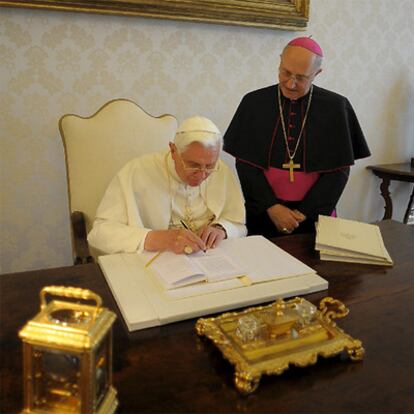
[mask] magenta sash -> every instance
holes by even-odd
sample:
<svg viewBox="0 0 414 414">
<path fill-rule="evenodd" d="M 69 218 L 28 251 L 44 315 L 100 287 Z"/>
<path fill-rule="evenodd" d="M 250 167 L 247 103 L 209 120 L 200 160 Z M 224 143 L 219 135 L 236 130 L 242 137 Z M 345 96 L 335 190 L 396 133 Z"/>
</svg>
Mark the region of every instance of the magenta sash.
<svg viewBox="0 0 414 414">
<path fill-rule="evenodd" d="M 303 200 L 307 193 L 318 179 L 320 174 L 316 172 L 307 173 L 300 171 L 294 171 L 294 181 L 293 183 L 289 181 L 289 170 L 287 170 L 270 167 L 269 169 L 264 171 L 265 177 L 272 188 L 274 193 L 278 199 L 286 201 L 299 201 Z"/>
</svg>

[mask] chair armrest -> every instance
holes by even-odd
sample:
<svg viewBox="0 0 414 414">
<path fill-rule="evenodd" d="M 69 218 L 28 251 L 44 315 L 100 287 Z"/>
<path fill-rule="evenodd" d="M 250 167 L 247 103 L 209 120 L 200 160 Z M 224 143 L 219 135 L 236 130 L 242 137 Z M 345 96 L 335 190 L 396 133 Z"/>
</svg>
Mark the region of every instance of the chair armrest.
<svg viewBox="0 0 414 414">
<path fill-rule="evenodd" d="M 79 264 L 83 264 L 90 263 L 94 262 L 93 258 L 90 253 L 88 245 L 87 238 L 86 226 L 84 216 L 81 211 L 75 211 L 71 213 L 71 221 L 73 236 L 74 260 L 75 265 Z"/>
</svg>

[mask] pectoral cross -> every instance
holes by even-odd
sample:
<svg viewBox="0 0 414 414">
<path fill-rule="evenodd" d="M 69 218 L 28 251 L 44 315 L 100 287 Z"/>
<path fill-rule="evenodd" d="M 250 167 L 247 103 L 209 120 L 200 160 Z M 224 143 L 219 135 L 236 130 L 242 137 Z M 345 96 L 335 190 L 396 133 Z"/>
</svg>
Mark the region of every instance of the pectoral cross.
<svg viewBox="0 0 414 414">
<path fill-rule="evenodd" d="M 295 164 L 293 160 L 294 159 L 290 159 L 289 163 L 282 164 L 282 168 L 287 169 L 289 169 L 289 180 L 290 182 L 294 182 L 294 169 L 297 168 L 297 169 L 300 168 L 300 164 Z"/>
</svg>

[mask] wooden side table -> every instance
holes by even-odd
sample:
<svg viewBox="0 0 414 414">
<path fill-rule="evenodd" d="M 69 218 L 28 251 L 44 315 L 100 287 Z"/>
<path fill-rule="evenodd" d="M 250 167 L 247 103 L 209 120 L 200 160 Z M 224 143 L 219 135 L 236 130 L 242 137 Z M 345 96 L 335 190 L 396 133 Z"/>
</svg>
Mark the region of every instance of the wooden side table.
<svg viewBox="0 0 414 414">
<path fill-rule="evenodd" d="M 366 166 L 376 175 L 383 180 L 380 187 L 381 191 L 381 194 L 385 201 L 385 211 L 383 220 L 392 218 L 392 212 L 393 210 L 392 201 L 389 190 L 390 181 L 392 180 L 410 182 L 414 183 L 414 167 L 413 163 L 407 162 L 408 163 L 390 164 Z M 413 204 L 414 196 L 414 186 L 413 188 L 404 217 L 403 222 L 407 224 Z"/>
</svg>

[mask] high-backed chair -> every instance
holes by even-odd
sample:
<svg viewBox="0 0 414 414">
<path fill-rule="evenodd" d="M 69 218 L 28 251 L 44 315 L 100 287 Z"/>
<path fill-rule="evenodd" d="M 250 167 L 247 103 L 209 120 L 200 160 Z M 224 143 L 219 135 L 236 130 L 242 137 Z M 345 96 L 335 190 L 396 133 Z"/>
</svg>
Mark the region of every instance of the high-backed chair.
<svg viewBox="0 0 414 414">
<path fill-rule="evenodd" d="M 157 117 L 151 116 L 135 103 L 126 99 L 117 99 L 108 102 L 93 115 L 89 117 L 83 117 L 69 113 L 61 117 L 59 121 L 59 127 L 64 146 L 65 154 L 72 233 L 72 244 L 75 264 L 93 262 L 93 252 L 89 248 L 86 237 L 92 226 L 97 208 L 110 181 L 121 168 L 130 160 L 144 153 L 166 149 L 168 144 L 173 138 L 177 128 L 177 119 L 171 115 L 164 115 Z"/>
</svg>

